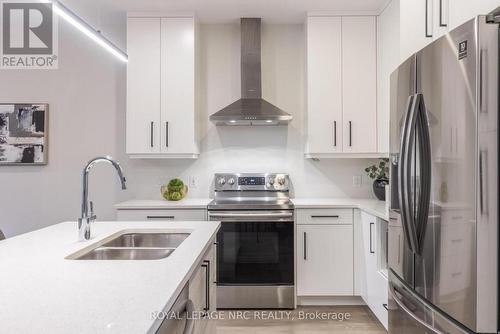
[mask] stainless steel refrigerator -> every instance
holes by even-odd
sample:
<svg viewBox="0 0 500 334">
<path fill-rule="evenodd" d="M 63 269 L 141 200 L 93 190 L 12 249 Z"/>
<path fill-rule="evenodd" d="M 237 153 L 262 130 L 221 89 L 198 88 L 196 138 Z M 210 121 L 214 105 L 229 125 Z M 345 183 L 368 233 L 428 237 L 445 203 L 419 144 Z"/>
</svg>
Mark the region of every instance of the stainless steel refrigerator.
<svg viewBox="0 0 500 334">
<path fill-rule="evenodd" d="M 498 333 L 498 129 L 499 27 L 494 16 L 479 16 L 438 39 L 404 62 L 391 76 L 391 206 L 388 236 L 389 288 L 389 330 L 390 334 L 421 333 Z"/>
</svg>

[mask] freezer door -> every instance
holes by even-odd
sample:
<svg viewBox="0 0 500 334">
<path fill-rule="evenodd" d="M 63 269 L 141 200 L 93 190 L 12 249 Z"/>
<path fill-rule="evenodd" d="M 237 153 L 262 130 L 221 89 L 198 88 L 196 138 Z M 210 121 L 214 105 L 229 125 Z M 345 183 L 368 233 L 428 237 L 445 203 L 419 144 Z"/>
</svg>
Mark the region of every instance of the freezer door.
<svg viewBox="0 0 500 334">
<path fill-rule="evenodd" d="M 415 222 L 418 236 L 419 251 L 415 255 L 415 291 L 422 297 L 445 313 L 470 329 L 476 329 L 476 306 L 474 302 L 476 298 L 475 273 L 476 243 L 474 238 L 476 231 L 475 217 L 476 207 L 476 181 L 475 176 L 477 135 L 476 108 L 476 44 L 475 21 L 472 20 L 429 45 L 417 54 L 417 94 L 421 99 L 417 108 L 426 113 L 430 152 L 426 152 L 423 128 L 416 132 L 414 146 L 412 150 L 412 168 L 411 177 L 415 214 L 422 217 Z M 429 174 L 424 173 L 426 164 L 431 169 Z"/>
<path fill-rule="evenodd" d="M 409 287 L 399 280 L 397 276 L 391 270 L 389 273 L 389 299 L 388 303 L 389 317 L 389 334 L 460 334 L 471 333 L 470 331 L 459 324 L 448 318 L 419 296 Z"/>
</svg>

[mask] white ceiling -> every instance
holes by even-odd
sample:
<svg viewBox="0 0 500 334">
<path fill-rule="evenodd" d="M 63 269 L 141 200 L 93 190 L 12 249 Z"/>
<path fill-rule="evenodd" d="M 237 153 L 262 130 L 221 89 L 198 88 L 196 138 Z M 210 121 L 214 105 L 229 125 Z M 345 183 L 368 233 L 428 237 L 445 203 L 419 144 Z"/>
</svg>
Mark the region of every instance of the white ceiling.
<svg viewBox="0 0 500 334">
<path fill-rule="evenodd" d="M 340 14 L 359 13 L 373 14 L 381 11 L 389 0 L 77 0 L 79 6 L 91 7 L 95 10 L 99 10 L 103 14 L 132 11 L 154 10 L 175 11 L 194 11 L 202 23 L 237 22 L 238 17 L 262 17 L 265 23 L 299 23 L 303 22 L 307 12 L 316 11 L 329 11 Z M 70 0 L 66 2 L 74 2 Z"/>
</svg>

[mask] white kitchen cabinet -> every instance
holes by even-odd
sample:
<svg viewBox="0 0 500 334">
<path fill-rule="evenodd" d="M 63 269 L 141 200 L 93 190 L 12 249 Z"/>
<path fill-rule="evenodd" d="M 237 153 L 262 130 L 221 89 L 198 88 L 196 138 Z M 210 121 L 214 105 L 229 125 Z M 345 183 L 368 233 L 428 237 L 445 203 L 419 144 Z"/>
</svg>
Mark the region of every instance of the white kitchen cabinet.
<svg viewBox="0 0 500 334">
<path fill-rule="evenodd" d="M 360 271 L 364 274 L 362 278 L 356 281 L 358 285 L 356 290 L 361 296 L 365 302 L 383 325 L 387 328 L 388 324 L 388 313 L 386 308 L 388 301 L 388 283 L 385 271 L 385 263 L 384 239 L 383 235 L 385 232 L 382 222 L 375 217 L 362 211 L 360 217 L 360 222 L 361 228 L 357 229 L 357 233 L 362 233 L 354 237 L 358 242 L 356 246 L 358 249 L 357 260 L 359 265 L 355 268 L 361 267 Z"/>
<path fill-rule="evenodd" d="M 117 209 L 117 220 L 120 221 L 206 221 L 206 209 L 167 209 L 145 210 Z"/>
<path fill-rule="evenodd" d="M 433 0 L 400 0 L 400 52 L 401 62 L 405 60 L 413 54 L 424 47 L 428 44 L 433 41 L 433 24 L 434 20 L 433 13 Z"/>
<path fill-rule="evenodd" d="M 385 8 L 377 19 L 377 139 L 378 152 L 384 152 L 388 154 L 389 150 L 390 103 L 390 76 L 400 63 L 400 45 L 399 40 L 400 32 L 399 28 L 400 24 L 400 13 L 399 0 L 392 0 Z"/>
<path fill-rule="evenodd" d="M 189 278 L 188 282 L 178 298 L 179 303 L 188 298 L 193 304 L 194 308 L 194 312 L 188 315 L 194 322 L 193 334 L 214 334 L 215 330 L 213 323 L 214 321 L 207 317 L 207 312 L 214 312 L 216 303 L 216 285 L 215 281 L 216 273 L 216 248 L 215 238 L 210 241 L 210 246 L 203 256 L 201 261 L 195 265 L 195 269 Z M 166 317 L 164 321 L 156 333 L 161 334 L 183 334 L 186 326 L 186 320 L 172 322 L 172 318 Z M 172 312 L 184 312 L 177 310 L 170 309 L 165 315 L 172 315 Z M 180 314 L 185 318 L 186 314 Z"/>
<path fill-rule="evenodd" d="M 195 119 L 195 22 L 194 17 L 144 17 L 139 14 L 128 13 L 127 40 L 129 59 L 127 73 L 127 117 L 126 150 L 131 158 L 195 158 L 199 155 Z"/>
<path fill-rule="evenodd" d="M 343 112 L 343 153 L 377 153 L 377 138 L 376 79 L 376 18 L 371 16 L 355 17 L 342 17 L 342 78 Z"/>
<path fill-rule="evenodd" d="M 485 15 L 495 9 L 500 5 L 498 1 L 492 0 L 471 1 L 469 0 L 391 0 L 400 2 L 400 43 L 401 47 L 400 58 L 401 62 L 433 41 L 455 28 L 478 15 Z"/>
<path fill-rule="evenodd" d="M 352 218 L 349 223 L 343 224 L 338 224 L 333 217 L 334 221 L 328 222 L 327 213 L 320 224 L 315 224 L 307 223 L 302 225 L 300 218 L 298 218 L 297 232 L 297 251 L 296 255 L 297 261 L 297 296 L 353 296 L 354 292 L 353 279 L 354 281 L 353 256 L 353 233 Z"/>
<path fill-rule="evenodd" d="M 307 129 L 308 140 L 305 157 L 316 158 L 359 156 L 368 157 L 378 156 L 377 147 L 376 53 L 376 18 L 372 16 L 353 16 L 345 17 L 323 16 L 310 16 L 307 20 Z"/>
<path fill-rule="evenodd" d="M 127 67 L 127 103 L 126 126 L 126 139 L 127 153 L 156 154 L 160 152 L 160 129 L 161 117 L 160 113 L 161 105 L 161 77 L 159 69 L 161 65 L 161 18 L 152 18 L 132 17 L 128 19 L 127 36 L 127 51 L 129 59 Z"/>
<path fill-rule="evenodd" d="M 478 15 L 486 15 L 500 6 L 499 0 L 482 0 L 478 1 L 464 0 L 446 0 L 449 1 L 449 28 L 452 29 L 464 23 L 469 20 Z"/>
<path fill-rule="evenodd" d="M 307 74 L 308 140 L 308 153 L 335 153 L 342 152 L 343 147 L 342 122 L 342 17 L 309 17 L 307 21 Z"/>
<path fill-rule="evenodd" d="M 193 334 L 204 334 L 209 332 L 208 327 L 209 318 L 202 315 L 216 310 L 216 286 L 215 282 L 216 276 L 216 260 L 215 239 L 211 242 L 213 246 L 207 251 L 203 258 L 203 261 L 197 265 L 197 268 L 189 281 L 189 296 L 194 305 L 195 314 L 193 315 L 196 319 Z"/>
</svg>

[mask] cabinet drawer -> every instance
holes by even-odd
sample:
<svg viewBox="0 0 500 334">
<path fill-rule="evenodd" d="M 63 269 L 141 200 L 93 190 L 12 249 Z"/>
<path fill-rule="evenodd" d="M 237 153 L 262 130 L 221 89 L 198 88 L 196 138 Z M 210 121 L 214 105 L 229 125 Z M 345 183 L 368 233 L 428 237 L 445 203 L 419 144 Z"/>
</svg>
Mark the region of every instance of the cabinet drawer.
<svg viewBox="0 0 500 334">
<path fill-rule="evenodd" d="M 353 209 L 298 209 L 297 212 L 297 224 L 301 225 L 306 224 L 315 224 L 326 225 L 331 224 L 352 225 L 353 221 Z"/>
<path fill-rule="evenodd" d="M 118 210 L 117 215 L 117 220 L 120 221 L 202 221 L 206 220 L 206 210 L 202 209 L 176 209 L 174 210 Z"/>
</svg>

